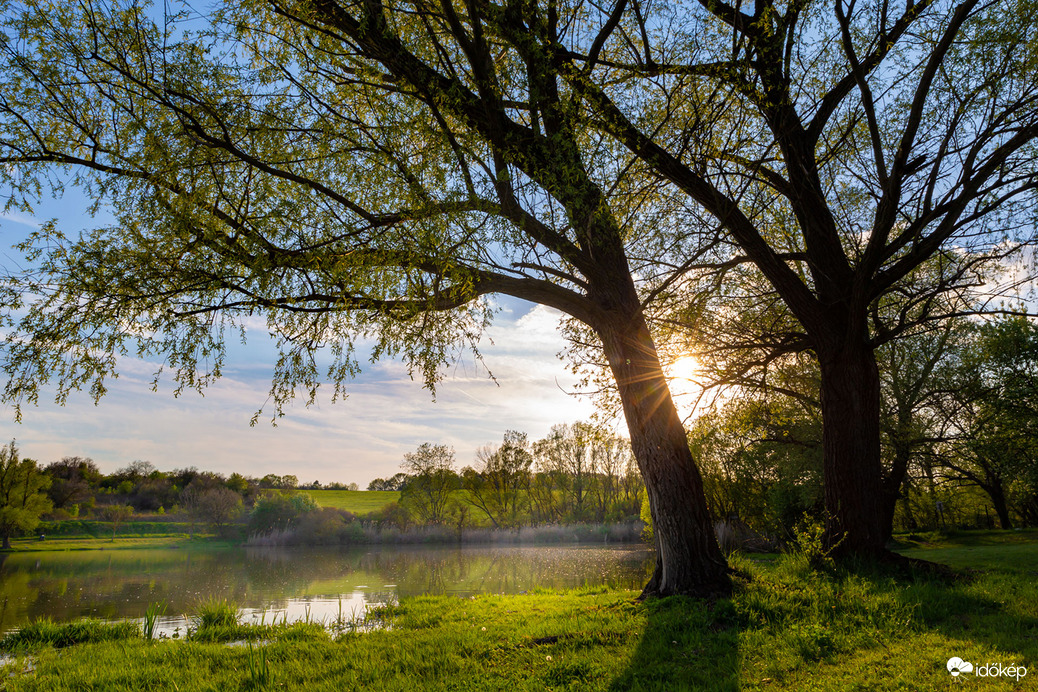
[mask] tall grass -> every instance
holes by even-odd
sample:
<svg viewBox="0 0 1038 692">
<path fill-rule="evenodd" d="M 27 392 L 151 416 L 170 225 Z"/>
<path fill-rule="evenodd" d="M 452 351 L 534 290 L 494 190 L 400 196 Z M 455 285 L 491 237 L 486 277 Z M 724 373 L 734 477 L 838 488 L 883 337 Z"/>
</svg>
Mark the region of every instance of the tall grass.
<svg viewBox="0 0 1038 692">
<path fill-rule="evenodd" d="M 149 604 L 145 613 L 143 625 L 143 630 L 144 638 L 148 640 L 154 639 L 159 619 L 167 611 L 167 603 L 163 602 Z"/>
<path fill-rule="evenodd" d="M 253 689 L 261 689 L 269 687 L 272 682 L 272 675 L 269 663 L 266 647 L 258 647 L 254 648 L 250 641 L 247 646 L 246 671 L 247 674 L 246 685 Z"/>
<path fill-rule="evenodd" d="M 31 623 L 17 631 L 5 635 L 0 642 L 0 651 L 9 652 L 38 649 L 47 646 L 59 648 L 88 643 L 141 638 L 141 628 L 138 622 L 104 622 L 96 620 L 83 620 L 66 623 L 56 623 L 48 618 L 42 618 Z"/>
<path fill-rule="evenodd" d="M 238 625 L 240 612 L 237 605 L 225 599 L 212 598 L 199 604 L 194 621 L 195 629 L 210 629 L 222 627 L 234 627 Z"/>
</svg>

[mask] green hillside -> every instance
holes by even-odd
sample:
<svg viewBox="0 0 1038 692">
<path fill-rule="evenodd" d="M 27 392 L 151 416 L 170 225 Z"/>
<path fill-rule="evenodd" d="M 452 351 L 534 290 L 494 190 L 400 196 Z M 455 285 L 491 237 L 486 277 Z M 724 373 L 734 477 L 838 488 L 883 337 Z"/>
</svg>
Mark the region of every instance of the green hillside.
<svg viewBox="0 0 1038 692">
<path fill-rule="evenodd" d="M 380 509 L 388 504 L 399 500 L 400 492 L 396 491 L 361 491 L 339 490 L 307 490 L 299 492 L 305 492 L 311 495 L 319 506 L 341 509 L 357 514 L 363 514 Z"/>
</svg>

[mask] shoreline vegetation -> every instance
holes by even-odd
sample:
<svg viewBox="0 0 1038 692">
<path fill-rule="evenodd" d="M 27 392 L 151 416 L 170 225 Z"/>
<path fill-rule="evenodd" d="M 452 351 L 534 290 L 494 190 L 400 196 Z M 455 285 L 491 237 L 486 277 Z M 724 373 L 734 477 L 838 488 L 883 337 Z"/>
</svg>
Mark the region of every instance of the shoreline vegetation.
<svg viewBox="0 0 1038 692">
<path fill-rule="evenodd" d="M 475 528 L 458 529 L 442 526 L 418 526 L 405 529 L 367 525 L 360 521 L 335 527 L 335 531 L 299 535 L 291 529 L 275 530 L 269 533 L 230 537 L 227 533 L 212 533 L 202 527 L 186 522 L 129 521 L 123 524 L 115 537 L 109 522 L 79 520 L 66 520 L 59 522 L 47 522 L 39 529 L 42 536 L 13 538 L 11 548 L 0 553 L 47 552 L 66 550 L 86 550 L 203 547 L 262 547 L 380 545 L 489 545 L 624 544 L 643 543 L 644 524 L 637 522 L 606 524 L 583 523 L 507 529 Z"/>
<path fill-rule="evenodd" d="M 758 690 L 943 689 L 955 682 L 945 668 L 949 657 L 959 656 L 978 665 L 996 663 L 1015 673 L 982 681 L 991 690 L 1033 690 L 1038 674 L 1038 541 L 1037 532 L 987 531 L 903 536 L 900 550 L 911 557 L 937 559 L 960 571 L 954 579 L 923 572 L 895 572 L 867 565 L 828 564 L 819 569 L 813 556 L 803 549 L 781 554 L 732 554 L 729 558 L 738 572 L 733 596 L 709 602 L 678 596 L 638 602 L 636 592 L 593 587 L 563 591 L 539 590 L 513 595 L 415 597 L 369 612 L 363 627 L 339 622 L 243 623 L 233 602 L 204 602 L 193 614 L 191 631 L 177 641 L 146 639 L 147 615 L 135 623 L 35 623 L 0 641 L 6 690 L 208 690 L 212 689 L 373 690 Z"/>
</svg>

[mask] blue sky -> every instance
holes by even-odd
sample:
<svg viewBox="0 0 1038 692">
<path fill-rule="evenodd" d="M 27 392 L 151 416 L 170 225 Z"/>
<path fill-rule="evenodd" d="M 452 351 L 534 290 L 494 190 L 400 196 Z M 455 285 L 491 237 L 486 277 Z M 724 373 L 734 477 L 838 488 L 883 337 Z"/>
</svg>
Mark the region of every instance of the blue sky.
<svg viewBox="0 0 1038 692">
<path fill-rule="evenodd" d="M 520 301 L 506 300 L 480 348 L 497 382 L 471 356 L 448 369 L 435 397 L 411 379 L 400 362 L 385 361 L 370 365 L 350 387 L 348 399 L 331 404 L 330 391 L 309 409 L 298 403 L 286 409 L 286 416 L 272 427 L 269 405 L 257 425 L 250 427 L 251 416 L 267 401 L 274 351 L 265 332 L 250 333 L 249 346 L 232 349 L 222 379 L 202 396 L 190 391 L 176 399 L 168 382 L 152 393 L 150 383 L 158 363 L 122 358 L 119 378 L 111 383 L 108 393 L 96 406 L 88 394 L 72 395 L 64 408 L 42 398 L 40 407 L 24 407 L 22 423 L 15 423 L 13 408 L 5 407 L 0 415 L 0 440 L 16 439 L 22 454 L 45 464 L 65 456 L 91 456 L 106 473 L 137 459 L 150 461 L 161 469 L 192 466 L 228 474 L 235 471 L 253 476 L 292 473 L 302 481 L 356 482 L 364 488 L 372 478 L 397 473 L 403 455 L 425 441 L 454 445 L 460 465 L 470 464 L 478 446 L 499 441 L 507 428 L 527 432 L 533 440 L 544 436 L 553 424 L 589 418 L 594 409 L 589 400 L 572 396 L 576 380 L 557 355 L 566 345 L 557 332 L 559 312 Z M 13 272 L 23 261 L 12 245 L 25 237 L 39 221 L 22 213 L 0 216 L 0 265 Z M 66 202 L 54 208 L 72 219 L 72 203 Z"/>
</svg>

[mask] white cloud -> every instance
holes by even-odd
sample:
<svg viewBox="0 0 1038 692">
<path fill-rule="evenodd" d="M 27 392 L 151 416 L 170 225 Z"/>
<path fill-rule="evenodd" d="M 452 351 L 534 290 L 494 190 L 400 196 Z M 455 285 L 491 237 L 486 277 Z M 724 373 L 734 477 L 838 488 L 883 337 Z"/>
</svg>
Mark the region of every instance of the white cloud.
<svg viewBox="0 0 1038 692">
<path fill-rule="evenodd" d="M 42 225 L 37 219 L 32 216 L 12 211 L 5 212 L 0 212 L 0 219 L 1 219 L 36 229 L 40 229 Z"/>
</svg>

